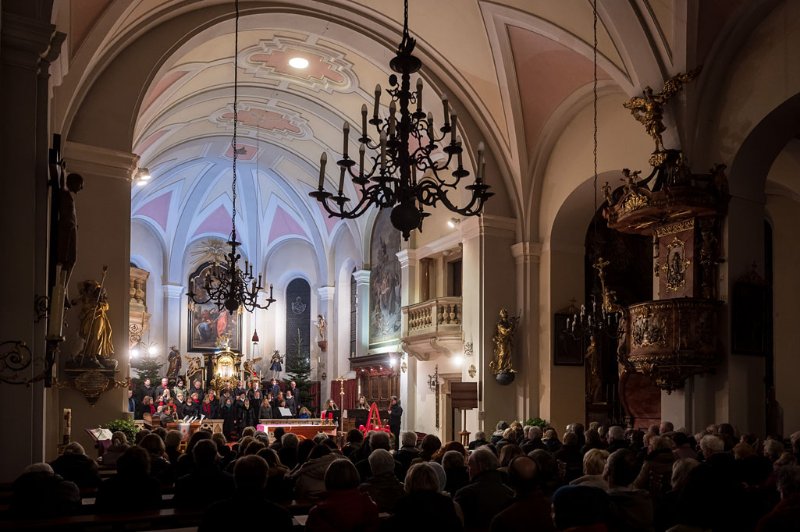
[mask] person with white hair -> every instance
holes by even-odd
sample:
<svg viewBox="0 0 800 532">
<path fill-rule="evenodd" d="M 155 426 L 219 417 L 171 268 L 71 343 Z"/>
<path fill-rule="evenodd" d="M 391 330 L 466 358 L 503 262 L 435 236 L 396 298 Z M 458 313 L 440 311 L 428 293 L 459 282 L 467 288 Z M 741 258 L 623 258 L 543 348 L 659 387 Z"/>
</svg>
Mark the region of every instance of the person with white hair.
<svg viewBox="0 0 800 532">
<path fill-rule="evenodd" d="M 77 442 L 71 442 L 64 447 L 62 455 L 51 462 L 51 466 L 56 474 L 61 476 L 66 480 L 75 482 L 81 489 L 98 487 L 101 482 L 98 465 L 93 459 L 87 456 L 82 445 Z"/>
<path fill-rule="evenodd" d="M 583 457 L 583 471 L 584 475 L 570 482 L 570 485 L 579 485 L 595 487 L 601 489 L 608 490 L 608 482 L 602 477 L 609 454 L 607 450 L 594 448 L 587 451 Z"/>
<path fill-rule="evenodd" d="M 607 436 L 608 446 L 607 450 L 612 453 L 619 449 L 627 448 L 628 444 L 625 438 L 625 432 L 623 427 L 616 425 L 609 427 Z"/>
<path fill-rule="evenodd" d="M 714 454 L 720 453 L 724 452 L 724 443 L 722 439 L 717 436 L 710 434 L 705 434 L 700 441 L 699 445 L 703 456 L 706 461 Z"/>
<path fill-rule="evenodd" d="M 389 451 L 382 449 L 376 449 L 369 454 L 368 461 L 372 474 L 371 478 L 360 484 L 359 489 L 362 493 L 368 494 L 377 505 L 379 512 L 393 513 L 398 500 L 404 495 L 403 484 L 396 478 L 395 469 L 396 462 Z"/>
<path fill-rule="evenodd" d="M 467 465 L 471 483 L 460 489 L 455 495 L 454 500 L 461 508 L 464 513 L 464 526 L 468 529 L 484 529 L 488 528 L 493 517 L 512 503 L 514 499 L 514 491 L 503 482 L 503 478 L 499 470 L 499 460 L 489 448 L 485 446 L 477 449 L 470 454 Z"/>
<path fill-rule="evenodd" d="M 486 445 L 489 443 L 486 438 L 486 435 L 484 431 L 477 431 L 475 434 L 475 439 L 468 444 L 468 450 L 474 450 L 481 446 Z"/>
</svg>

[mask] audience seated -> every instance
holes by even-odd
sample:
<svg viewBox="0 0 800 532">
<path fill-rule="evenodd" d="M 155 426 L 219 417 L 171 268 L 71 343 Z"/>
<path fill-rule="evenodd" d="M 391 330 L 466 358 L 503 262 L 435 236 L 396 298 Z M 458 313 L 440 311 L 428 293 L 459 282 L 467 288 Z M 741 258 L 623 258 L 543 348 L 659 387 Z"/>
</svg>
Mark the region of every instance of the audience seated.
<svg viewBox="0 0 800 532">
<path fill-rule="evenodd" d="M 469 483 L 469 475 L 466 467 L 466 463 L 464 455 L 457 451 L 449 451 L 442 457 L 442 465 L 446 474 L 446 480 L 445 491 L 450 494 L 453 495 L 461 488 Z"/>
<path fill-rule="evenodd" d="M 491 521 L 490 530 L 500 532 L 529 531 L 527 530 L 548 531 L 555 530 L 552 523 L 550 502 L 544 495 L 539 487 L 536 462 L 526 456 L 518 456 L 511 461 L 508 468 L 509 482 L 515 493 L 514 502 L 505 509 L 499 512 Z"/>
<path fill-rule="evenodd" d="M 653 530 L 654 512 L 652 500 L 648 492 L 634 488 L 633 484 L 639 472 L 635 452 L 623 448 L 611 453 L 607 462 L 605 476 L 609 486 L 608 493 L 611 500 L 610 513 L 611 530 L 620 531 L 632 531 L 645 532 Z"/>
<path fill-rule="evenodd" d="M 396 472 L 399 479 L 404 479 L 407 472 L 413 460 L 420 456 L 420 450 L 416 448 L 417 436 L 415 432 L 406 431 L 400 434 L 401 445 L 399 449 L 395 454 L 395 459 L 399 464 Z"/>
<path fill-rule="evenodd" d="M 312 532 L 345 531 L 377 532 L 379 527 L 378 508 L 371 498 L 358 490 L 360 480 L 356 469 L 352 462 L 342 457 L 338 457 L 328 464 L 324 477 L 325 495 L 309 512 L 305 530 Z M 385 472 L 393 479 L 393 458 Z"/>
<path fill-rule="evenodd" d="M 127 440 L 127 437 L 124 432 L 117 431 L 112 434 L 111 443 L 108 449 L 106 449 L 102 456 L 102 462 L 104 466 L 110 468 L 115 467 L 118 459 L 130 446 Z"/>
<path fill-rule="evenodd" d="M 269 467 L 264 459 L 256 455 L 249 455 L 237 459 L 234 469 L 234 478 L 235 488 L 231 497 L 213 504 L 206 510 L 197 532 L 215 532 L 235 528 L 243 530 L 255 530 L 267 527 L 271 530 L 290 530 L 292 525 L 292 518 L 288 511 L 267 499 L 265 490 L 268 481 Z M 214 485 L 207 489 L 215 489 Z"/>
<path fill-rule="evenodd" d="M 98 490 L 95 505 L 98 512 L 111 512 L 115 513 L 130 512 L 152 509 L 158 509 L 161 503 L 161 487 L 158 480 L 150 476 L 150 456 L 146 450 L 137 446 L 133 446 L 124 452 L 117 461 L 117 474 L 103 481 Z"/>
<path fill-rule="evenodd" d="M 485 445 L 489 443 L 486 439 L 486 434 L 482 431 L 477 431 L 475 434 L 475 440 L 469 442 L 468 447 L 469 450 L 473 450 L 481 446 Z"/>
<path fill-rule="evenodd" d="M 360 485 L 359 489 L 370 496 L 377 505 L 379 512 L 393 512 L 397 502 L 404 495 L 403 485 L 395 475 L 395 461 L 390 452 L 384 449 L 375 449 L 368 458 L 372 476 Z"/>
<path fill-rule="evenodd" d="M 154 478 L 159 481 L 162 486 L 168 486 L 173 484 L 175 480 L 175 467 L 168 461 L 164 442 L 158 434 L 153 433 L 145 437 L 139 445 L 148 452 L 150 456 L 150 475 Z"/>
<path fill-rule="evenodd" d="M 386 432 L 378 431 L 374 431 L 369 433 L 368 439 L 369 443 L 370 455 L 377 449 L 391 450 L 391 441 L 389 436 Z M 359 474 L 361 479 L 365 481 L 369 479 L 372 475 L 368 458 L 365 458 L 355 463 L 356 468 Z"/>
<path fill-rule="evenodd" d="M 582 462 L 584 475 L 570 482 L 569 485 L 580 485 L 599 488 L 599 489 L 608 490 L 608 484 L 604 478 L 603 474 L 609 454 L 605 449 L 591 448 L 584 454 Z"/>
<path fill-rule="evenodd" d="M 758 523 L 756 531 L 761 532 L 773 532 L 795 530 L 800 530 L 800 467 L 796 465 L 784 466 L 779 472 L 777 482 L 777 488 L 780 495 L 780 501 L 771 512 L 762 518 Z"/>
<path fill-rule="evenodd" d="M 658 500 L 671 489 L 671 480 L 673 465 L 675 458 L 672 440 L 665 436 L 655 436 L 648 439 L 648 452 L 639 474 L 633 484 L 636 489 L 646 489 L 654 500 Z"/>
<path fill-rule="evenodd" d="M 76 513 L 81 505 L 81 497 L 79 488 L 74 482 L 65 480 L 54 472 L 53 468 L 48 463 L 35 463 L 26 467 L 22 474 L 12 483 L 12 495 L 10 507 L 10 515 L 16 517 L 52 517 Z"/>
<path fill-rule="evenodd" d="M 98 466 L 96 462 L 85 454 L 84 448 L 78 442 L 71 442 L 65 446 L 62 455 L 57 458 L 50 464 L 55 474 L 60 476 L 65 480 L 74 482 L 81 489 L 90 488 L 94 488 L 100 485 L 101 481 L 98 470 Z"/>
<path fill-rule="evenodd" d="M 554 524 L 557 530 L 568 530 L 572 532 L 604 532 L 610 529 L 605 525 L 608 521 L 609 496 L 603 491 L 594 487 L 582 486 L 563 486 L 554 493 L 552 499 L 552 512 Z"/>
<path fill-rule="evenodd" d="M 212 440 L 201 440 L 193 447 L 193 472 L 179 478 L 175 483 L 175 491 L 174 500 L 176 507 L 196 508 L 197 509 L 206 508 L 211 504 L 227 497 L 234 489 L 234 477 L 229 473 L 222 471 L 219 465 L 219 457 L 216 443 Z"/>
<path fill-rule="evenodd" d="M 324 476 L 330 463 L 342 456 L 337 453 L 333 453 L 330 448 L 324 445 L 315 445 L 308 457 L 308 461 L 299 465 L 300 466 L 287 477 L 294 483 L 294 496 L 296 500 L 315 502 L 319 500 L 325 491 L 325 487 Z M 287 433 L 284 438 L 289 435 Z"/>
<path fill-rule="evenodd" d="M 397 503 L 394 514 L 389 520 L 387 529 L 396 532 L 405 532 L 418 529 L 422 523 L 426 530 L 453 531 L 463 530 L 463 525 L 459 517 L 454 503 L 451 498 L 441 493 L 439 487 L 439 483 L 436 473 L 427 462 L 414 464 L 410 467 L 405 479 L 404 486 L 405 495 Z"/>
<path fill-rule="evenodd" d="M 514 493 L 507 485 L 503 484 L 501 473 L 497 470 L 499 466 L 498 459 L 488 446 L 477 448 L 470 456 L 467 465 L 470 479 L 470 483 L 458 491 L 454 497 L 454 501 L 458 503 L 464 513 L 465 530 L 477 530 L 488 529 L 491 520 L 494 516 L 513 502 Z"/>
</svg>

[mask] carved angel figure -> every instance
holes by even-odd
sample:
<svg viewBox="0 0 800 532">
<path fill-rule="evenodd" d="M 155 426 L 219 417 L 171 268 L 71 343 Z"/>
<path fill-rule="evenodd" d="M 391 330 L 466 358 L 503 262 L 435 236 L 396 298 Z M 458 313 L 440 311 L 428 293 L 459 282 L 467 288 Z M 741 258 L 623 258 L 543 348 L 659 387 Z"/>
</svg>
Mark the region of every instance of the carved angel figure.
<svg viewBox="0 0 800 532">
<path fill-rule="evenodd" d="M 202 371 L 202 360 L 200 356 L 194 356 L 192 357 L 188 356 L 184 356 L 188 363 L 186 374 L 187 380 L 189 380 L 197 373 Z"/>
<path fill-rule="evenodd" d="M 259 357 L 252 360 L 245 360 L 243 363 L 243 368 L 245 373 L 250 376 L 255 377 L 259 374 L 255 371 L 255 366 L 258 362 L 262 360 L 262 357 Z"/>
</svg>

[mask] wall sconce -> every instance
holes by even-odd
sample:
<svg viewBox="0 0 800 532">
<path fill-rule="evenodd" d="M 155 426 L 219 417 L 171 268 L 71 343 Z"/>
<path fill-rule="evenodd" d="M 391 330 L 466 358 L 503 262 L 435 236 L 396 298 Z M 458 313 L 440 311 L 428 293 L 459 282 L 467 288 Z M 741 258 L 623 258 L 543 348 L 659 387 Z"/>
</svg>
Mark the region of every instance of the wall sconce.
<svg viewBox="0 0 800 532">
<path fill-rule="evenodd" d="M 435 367 L 435 371 L 433 375 L 429 374 L 428 377 L 428 385 L 431 392 L 435 392 L 438 388 L 439 384 L 438 363 Z"/>
<path fill-rule="evenodd" d="M 404 353 L 401 358 L 401 362 L 400 367 L 402 373 L 406 373 L 408 368 L 407 362 L 406 359 L 406 354 Z"/>
<path fill-rule="evenodd" d="M 465 342 L 464 347 L 464 357 L 467 359 L 471 359 L 473 355 L 473 341 L 468 341 L 470 342 Z M 477 368 L 474 364 L 470 364 L 468 371 L 470 378 L 474 378 L 477 372 Z"/>
<path fill-rule="evenodd" d="M 452 229 L 456 228 L 460 223 L 461 219 L 455 217 L 451 217 L 447 222 L 448 227 Z"/>
</svg>

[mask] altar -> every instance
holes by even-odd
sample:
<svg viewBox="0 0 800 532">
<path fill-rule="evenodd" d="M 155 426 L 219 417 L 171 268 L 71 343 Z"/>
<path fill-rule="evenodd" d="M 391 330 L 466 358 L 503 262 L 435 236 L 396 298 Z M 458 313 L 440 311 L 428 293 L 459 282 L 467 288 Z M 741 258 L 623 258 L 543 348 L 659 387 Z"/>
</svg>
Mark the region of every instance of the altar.
<svg viewBox="0 0 800 532">
<path fill-rule="evenodd" d="M 331 436 L 336 436 L 338 428 L 338 426 L 327 421 L 317 418 L 309 419 L 260 419 L 259 424 L 256 428 L 265 432 L 270 433 L 279 427 L 283 429 L 285 433 L 292 433 L 307 439 L 313 439 L 317 434 L 322 433 Z"/>
</svg>

